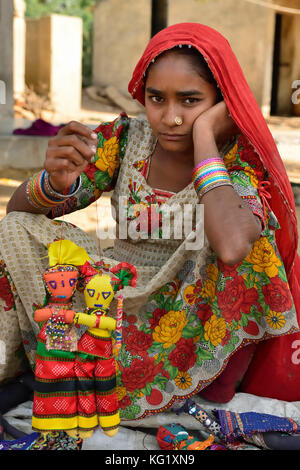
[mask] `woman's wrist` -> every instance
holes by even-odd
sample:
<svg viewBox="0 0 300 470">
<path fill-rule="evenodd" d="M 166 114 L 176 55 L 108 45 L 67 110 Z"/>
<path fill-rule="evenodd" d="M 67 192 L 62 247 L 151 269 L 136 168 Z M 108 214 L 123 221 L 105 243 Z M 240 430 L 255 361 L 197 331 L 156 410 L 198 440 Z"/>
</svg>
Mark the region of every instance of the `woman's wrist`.
<svg viewBox="0 0 300 470">
<path fill-rule="evenodd" d="M 217 144 L 212 129 L 204 126 L 202 127 L 198 127 L 196 133 L 194 130 L 194 158 L 195 166 L 202 161 L 208 158 L 213 157 L 219 156 L 219 152 Z"/>
<path fill-rule="evenodd" d="M 57 193 L 51 186 L 49 180 L 49 175 L 46 170 L 42 170 L 35 174 L 26 182 L 25 189 L 26 195 L 29 203 L 33 207 L 44 213 L 53 207 L 62 203 L 70 197 L 77 193 L 81 185 L 81 177 L 77 178 L 76 182 L 69 188 L 65 192 L 65 194 Z"/>
<path fill-rule="evenodd" d="M 46 170 L 45 173 L 45 182 L 47 189 L 48 193 L 53 195 L 55 197 L 60 197 L 63 199 L 65 199 L 72 196 L 76 194 L 79 189 L 81 185 L 81 176 L 77 177 L 77 178 L 73 184 L 68 188 L 59 189 L 55 186 L 51 180 L 51 176 Z"/>
<path fill-rule="evenodd" d="M 53 177 L 48 172 L 48 180 L 51 187 L 55 192 L 62 194 L 64 192 L 65 188 L 60 185 L 57 185 L 57 183 L 53 181 Z"/>
<path fill-rule="evenodd" d="M 215 157 L 207 158 L 203 160 L 196 164 L 192 173 L 192 178 L 194 185 L 195 190 L 200 200 L 207 192 L 220 186 L 228 185 L 233 186 L 228 172 L 225 166 L 224 162 L 222 158 L 218 156 Z"/>
</svg>

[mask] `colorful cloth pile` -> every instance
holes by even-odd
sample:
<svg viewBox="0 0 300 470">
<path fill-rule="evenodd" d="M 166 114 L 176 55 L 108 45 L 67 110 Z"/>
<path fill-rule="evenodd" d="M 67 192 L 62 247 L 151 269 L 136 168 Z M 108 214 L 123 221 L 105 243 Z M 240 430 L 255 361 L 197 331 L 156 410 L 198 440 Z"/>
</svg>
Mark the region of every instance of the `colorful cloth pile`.
<svg viewBox="0 0 300 470">
<path fill-rule="evenodd" d="M 300 424 L 288 417 L 281 417 L 269 414 L 252 412 L 237 413 L 221 409 L 208 411 L 204 409 L 190 398 L 183 403 L 179 401 L 173 406 L 173 410 L 178 414 L 187 413 L 195 418 L 200 424 L 199 429 L 208 433 L 214 438 L 214 442 L 201 441 L 198 445 L 197 450 L 224 450 L 259 450 L 263 449 L 278 450 L 300 450 Z M 189 446 L 190 441 L 194 445 L 195 438 L 189 434 L 182 426 L 179 433 L 178 425 L 164 426 L 159 431 L 157 437 L 158 442 L 161 448 L 176 449 L 180 440 L 179 437 L 185 440 L 187 444 L 185 450 L 196 450 Z M 168 445 L 172 447 L 165 447 Z"/>
<path fill-rule="evenodd" d="M 210 435 L 208 439 L 201 441 L 193 436 L 189 435 L 186 429 L 179 424 L 176 423 L 165 426 L 160 426 L 158 430 L 157 436 L 157 440 L 159 445 L 161 449 L 166 450 L 204 450 L 209 449 L 213 445 L 214 441 L 214 436 Z M 223 450 L 226 450 L 225 446 Z"/>
<path fill-rule="evenodd" d="M 251 437 L 254 434 L 259 433 L 263 433 L 272 431 L 288 433 L 289 434 L 300 433 L 300 426 L 293 420 L 289 418 L 284 418 L 272 415 L 252 412 L 240 413 L 236 413 L 224 410 L 217 410 L 217 415 L 224 435 L 227 442 L 231 442 L 245 438 Z"/>
<path fill-rule="evenodd" d="M 32 433 L 22 438 L 14 440 L 0 440 L 0 450 L 68 450 L 81 450 L 82 444 L 82 439 L 75 439 L 69 436 L 63 432 L 52 432 L 45 435 L 37 433 Z"/>
</svg>

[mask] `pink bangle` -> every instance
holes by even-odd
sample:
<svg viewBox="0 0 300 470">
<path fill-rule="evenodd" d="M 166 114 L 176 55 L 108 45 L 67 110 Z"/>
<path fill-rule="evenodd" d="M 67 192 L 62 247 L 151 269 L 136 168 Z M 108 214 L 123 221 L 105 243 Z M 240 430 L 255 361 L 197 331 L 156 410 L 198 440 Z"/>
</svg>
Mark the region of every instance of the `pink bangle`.
<svg viewBox="0 0 300 470">
<path fill-rule="evenodd" d="M 192 179 L 194 184 L 195 190 L 200 199 L 202 198 L 205 193 L 219 186 L 227 185 L 232 186 L 232 183 L 224 162 L 221 157 L 213 157 L 204 160 L 198 164 L 197 164 L 192 173 Z"/>
<path fill-rule="evenodd" d="M 224 165 L 224 160 L 220 157 L 213 157 L 206 159 L 198 163 L 194 168 L 192 172 L 192 176 L 194 176 L 194 175 L 197 171 L 198 170 L 205 166 L 206 164 L 213 163 L 217 163 L 223 165 Z"/>
</svg>

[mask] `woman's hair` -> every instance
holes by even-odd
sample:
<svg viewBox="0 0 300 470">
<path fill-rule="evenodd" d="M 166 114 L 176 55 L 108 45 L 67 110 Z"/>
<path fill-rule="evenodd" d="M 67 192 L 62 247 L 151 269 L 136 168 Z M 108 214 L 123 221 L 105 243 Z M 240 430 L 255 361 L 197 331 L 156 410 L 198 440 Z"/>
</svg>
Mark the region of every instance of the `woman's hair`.
<svg viewBox="0 0 300 470">
<path fill-rule="evenodd" d="M 212 72 L 203 56 L 197 49 L 193 47 L 189 47 L 186 45 L 182 45 L 182 47 L 177 46 L 169 50 L 162 52 L 157 58 L 162 57 L 170 52 L 174 52 L 181 55 L 186 56 L 192 66 L 201 77 L 207 82 L 214 85 L 217 91 L 217 102 L 223 101 L 223 96 L 219 87 L 218 86 L 217 82 L 214 77 Z M 147 75 L 150 68 L 152 64 L 150 64 L 147 70 L 144 78 L 144 82 L 146 81 Z"/>
</svg>

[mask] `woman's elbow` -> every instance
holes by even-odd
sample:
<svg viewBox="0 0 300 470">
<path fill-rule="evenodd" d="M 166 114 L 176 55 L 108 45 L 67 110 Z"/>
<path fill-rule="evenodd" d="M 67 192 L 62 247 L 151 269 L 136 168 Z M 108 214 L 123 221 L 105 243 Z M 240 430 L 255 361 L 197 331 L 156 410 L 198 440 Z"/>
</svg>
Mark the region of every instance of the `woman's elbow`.
<svg viewBox="0 0 300 470">
<path fill-rule="evenodd" d="M 222 252 L 219 255 L 220 260 L 225 264 L 230 266 L 234 266 L 243 261 L 249 254 L 252 249 L 254 244 L 256 240 L 252 241 L 249 241 L 241 243 L 236 242 L 230 246 L 224 247 Z"/>
</svg>

